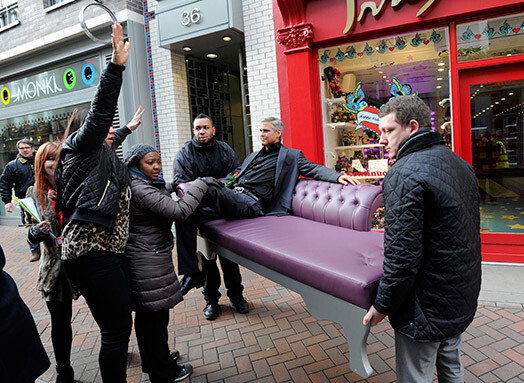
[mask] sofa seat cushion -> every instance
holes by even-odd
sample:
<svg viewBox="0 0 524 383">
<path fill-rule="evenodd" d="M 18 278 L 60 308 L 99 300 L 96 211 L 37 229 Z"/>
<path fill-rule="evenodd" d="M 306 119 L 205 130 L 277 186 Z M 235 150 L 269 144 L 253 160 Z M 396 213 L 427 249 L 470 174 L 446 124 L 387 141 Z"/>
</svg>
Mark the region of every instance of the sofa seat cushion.
<svg viewBox="0 0 524 383">
<path fill-rule="evenodd" d="M 200 232 L 202 236 L 235 253 L 312 287 L 366 309 L 370 307 L 373 302 L 382 272 L 383 254 L 383 232 L 362 232 L 325 224 L 294 216 L 264 216 L 259 218 L 229 221 L 225 220 L 212 221 L 200 227 Z"/>
</svg>

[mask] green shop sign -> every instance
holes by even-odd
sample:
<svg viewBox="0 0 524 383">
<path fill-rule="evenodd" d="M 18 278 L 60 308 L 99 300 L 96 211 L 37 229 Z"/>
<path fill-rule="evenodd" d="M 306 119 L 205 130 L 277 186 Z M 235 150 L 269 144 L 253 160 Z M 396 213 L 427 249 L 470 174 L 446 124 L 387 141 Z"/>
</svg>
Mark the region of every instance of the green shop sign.
<svg viewBox="0 0 524 383">
<path fill-rule="evenodd" d="M 3 84 L 0 83 L 0 109 L 29 102 L 76 91 L 96 86 L 98 84 L 100 76 L 100 61 L 98 57 L 93 57 L 73 64 L 37 74 Z"/>
</svg>

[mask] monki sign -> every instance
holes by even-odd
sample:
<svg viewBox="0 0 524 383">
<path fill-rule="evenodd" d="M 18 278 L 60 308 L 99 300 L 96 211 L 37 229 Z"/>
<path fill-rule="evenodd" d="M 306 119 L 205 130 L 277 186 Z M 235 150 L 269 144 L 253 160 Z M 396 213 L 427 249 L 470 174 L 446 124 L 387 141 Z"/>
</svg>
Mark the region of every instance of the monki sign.
<svg viewBox="0 0 524 383">
<path fill-rule="evenodd" d="M 344 34 L 348 34 L 354 26 L 355 20 L 360 23 L 364 16 L 366 11 L 370 11 L 373 17 L 377 17 L 384 7 L 387 0 L 381 0 L 379 5 L 374 1 L 372 0 L 364 2 L 360 5 L 360 10 L 357 17 L 357 6 L 356 4 L 357 0 L 346 0 L 347 8 L 347 19 L 346 26 L 343 32 Z M 427 0 L 419 10 L 416 15 L 418 17 L 422 16 L 436 0 Z M 410 3 L 419 1 L 421 0 L 391 0 L 391 7 L 394 8 L 406 3 Z"/>
</svg>

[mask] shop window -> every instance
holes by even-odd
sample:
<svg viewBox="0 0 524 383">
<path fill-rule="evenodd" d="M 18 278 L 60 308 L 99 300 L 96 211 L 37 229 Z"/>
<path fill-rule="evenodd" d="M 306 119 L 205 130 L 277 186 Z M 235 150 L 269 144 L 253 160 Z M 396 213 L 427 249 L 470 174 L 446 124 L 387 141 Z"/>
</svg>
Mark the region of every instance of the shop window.
<svg viewBox="0 0 524 383">
<path fill-rule="evenodd" d="M 481 232 L 524 233 L 524 216 L 523 209 L 524 187 L 524 80 L 521 73 L 518 78 L 508 81 L 483 83 L 470 86 L 472 163 L 478 179 L 480 196 Z"/>
<path fill-rule="evenodd" d="M 459 62 L 503 56 L 508 56 L 524 53 L 524 14 L 477 21 L 457 25 L 458 57 Z"/>
<path fill-rule="evenodd" d="M 16 25 L 19 23 L 19 11 L 18 2 L 13 0 L 0 0 L 0 31 L 1 29 Z"/>
<path fill-rule="evenodd" d="M 448 30 L 442 28 L 397 36 L 353 43 L 319 50 L 319 58 L 322 77 L 324 136 L 326 159 L 326 165 L 342 172 L 346 172 L 361 179 L 372 181 L 383 178 L 391 163 L 382 145 L 379 144 L 378 114 L 379 108 L 392 97 L 414 94 L 422 98 L 429 106 L 431 110 L 432 129 L 440 131 L 446 140 L 447 145 L 451 147 L 451 131 L 448 38 Z"/>
</svg>

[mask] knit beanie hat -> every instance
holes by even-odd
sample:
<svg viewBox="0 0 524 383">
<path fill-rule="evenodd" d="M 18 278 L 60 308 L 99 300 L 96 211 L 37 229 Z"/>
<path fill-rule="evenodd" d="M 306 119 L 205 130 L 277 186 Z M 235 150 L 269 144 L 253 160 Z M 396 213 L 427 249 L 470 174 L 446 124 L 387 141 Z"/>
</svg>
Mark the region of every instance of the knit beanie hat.
<svg viewBox="0 0 524 383">
<path fill-rule="evenodd" d="M 136 144 L 130 148 L 127 152 L 124 157 L 124 162 L 127 167 L 137 167 L 141 159 L 148 153 L 152 152 L 157 150 L 153 146 L 145 144 Z"/>
</svg>

